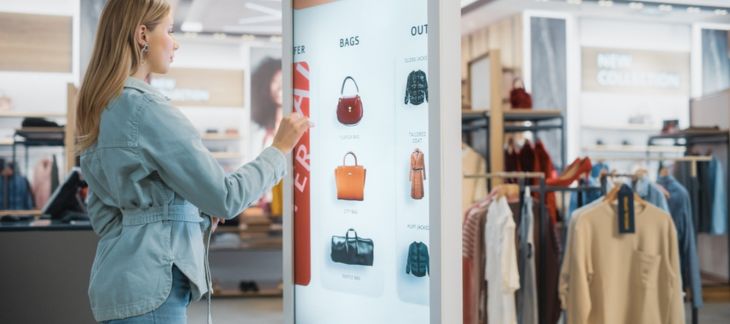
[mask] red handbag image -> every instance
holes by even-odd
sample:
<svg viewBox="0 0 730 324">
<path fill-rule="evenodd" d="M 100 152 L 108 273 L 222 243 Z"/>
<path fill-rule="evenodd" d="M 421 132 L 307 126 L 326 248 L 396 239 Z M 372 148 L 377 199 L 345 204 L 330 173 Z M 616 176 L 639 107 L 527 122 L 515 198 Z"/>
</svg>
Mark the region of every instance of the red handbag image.
<svg viewBox="0 0 730 324">
<path fill-rule="evenodd" d="M 337 110 L 337 117 L 339 122 L 345 125 L 355 125 L 363 118 L 363 108 L 361 99 L 359 95 L 359 88 L 353 77 L 347 76 L 343 81 L 341 88 L 341 96 L 338 103 Z M 357 90 L 357 94 L 353 96 L 344 96 L 344 89 L 348 80 L 352 80 Z"/>
</svg>

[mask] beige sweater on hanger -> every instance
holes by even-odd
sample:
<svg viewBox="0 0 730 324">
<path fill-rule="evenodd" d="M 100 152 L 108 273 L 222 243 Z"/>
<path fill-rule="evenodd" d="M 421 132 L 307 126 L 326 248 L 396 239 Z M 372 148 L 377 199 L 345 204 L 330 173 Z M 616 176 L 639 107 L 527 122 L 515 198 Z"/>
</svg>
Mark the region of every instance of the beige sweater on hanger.
<svg viewBox="0 0 730 324">
<path fill-rule="evenodd" d="M 632 234 L 618 234 L 616 206 L 605 202 L 601 202 L 587 210 L 583 210 L 571 225 L 569 244 L 567 248 L 564 268 L 561 274 L 561 296 L 567 309 L 568 324 L 611 324 L 615 323 L 634 324 L 659 323 L 666 324 L 685 323 L 684 308 L 682 297 L 678 247 L 675 226 L 670 216 L 659 208 L 647 203 L 645 207 L 636 206 L 635 216 L 636 232 Z"/>
</svg>

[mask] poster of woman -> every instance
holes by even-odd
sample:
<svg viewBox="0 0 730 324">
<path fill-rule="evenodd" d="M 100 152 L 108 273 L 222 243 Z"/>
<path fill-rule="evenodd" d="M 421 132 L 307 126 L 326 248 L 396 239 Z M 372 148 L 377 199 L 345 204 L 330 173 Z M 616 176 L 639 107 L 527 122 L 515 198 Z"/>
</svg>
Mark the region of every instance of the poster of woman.
<svg viewBox="0 0 730 324">
<path fill-rule="evenodd" d="M 282 117 L 282 106 L 283 102 L 282 85 L 282 77 L 281 54 L 280 49 L 272 48 L 259 48 L 253 47 L 250 52 L 251 64 L 251 119 L 250 156 L 255 156 L 272 143 L 274 135 Z"/>
</svg>

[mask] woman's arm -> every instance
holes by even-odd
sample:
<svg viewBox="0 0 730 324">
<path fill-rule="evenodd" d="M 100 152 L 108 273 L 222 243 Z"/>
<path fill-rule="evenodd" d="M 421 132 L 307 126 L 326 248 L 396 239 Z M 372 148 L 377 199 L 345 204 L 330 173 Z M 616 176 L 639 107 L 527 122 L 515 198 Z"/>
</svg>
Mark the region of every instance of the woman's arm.
<svg viewBox="0 0 730 324">
<path fill-rule="evenodd" d="M 230 174 L 226 174 L 222 168 L 203 144 L 196 130 L 177 108 L 149 99 L 154 104 L 144 108 L 139 128 L 139 152 L 144 163 L 148 163 L 150 168 L 158 173 L 166 185 L 199 208 L 203 212 L 229 219 L 234 217 L 259 198 L 283 177 L 286 171 L 286 160 L 284 152 L 288 153 L 301 135 L 298 129 L 293 129 L 290 120 L 282 121 L 281 130 L 277 135 L 272 146 L 266 149 L 254 160 L 242 166 Z M 297 137 L 292 142 L 291 137 Z"/>
</svg>

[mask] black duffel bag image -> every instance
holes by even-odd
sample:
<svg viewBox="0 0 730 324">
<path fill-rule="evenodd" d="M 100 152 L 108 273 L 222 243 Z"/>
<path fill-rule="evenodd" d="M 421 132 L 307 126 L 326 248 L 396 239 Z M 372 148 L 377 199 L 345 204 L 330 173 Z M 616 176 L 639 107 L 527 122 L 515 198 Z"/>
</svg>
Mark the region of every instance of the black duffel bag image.
<svg viewBox="0 0 730 324">
<path fill-rule="evenodd" d="M 372 266 L 374 257 L 374 245 L 372 239 L 363 238 L 359 237 L 354 229 L 350 228 L 346 233 L 345 236 L 332 236 L 331 243 L 331 257 L 332 261 L 351 265 L 355 265 Z"/>
</svg>

